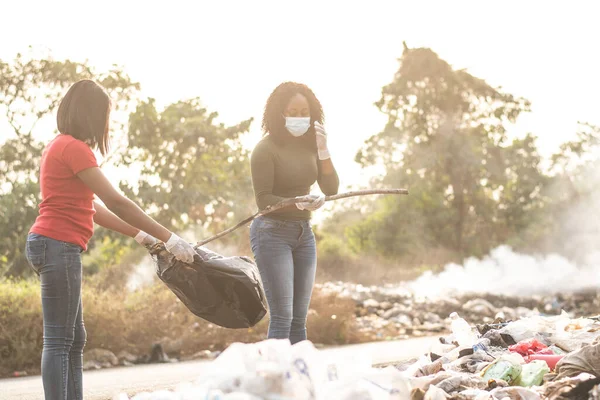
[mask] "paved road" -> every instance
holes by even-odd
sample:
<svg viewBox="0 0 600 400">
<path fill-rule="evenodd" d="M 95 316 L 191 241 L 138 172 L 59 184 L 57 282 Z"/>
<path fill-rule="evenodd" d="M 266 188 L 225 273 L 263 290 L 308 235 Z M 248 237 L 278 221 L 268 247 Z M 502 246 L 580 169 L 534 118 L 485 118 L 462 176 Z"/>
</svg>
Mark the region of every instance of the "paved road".
<svg viewBox="0 0 600 400">
<path fill-rule="evenodd" d="M 210 363 L 203 361 L 189 361 L 170 364 L 156 364 L 114 368 L 102 370 L 84 372 L 84 387 L 86 400 L 110 400 L 119 393 L 126 393 L 130 396 L 143 391 L 151 391 L 165 389 L 172 389 L 181 382 L 196 380 Z M 335 357 L 360 351 L 369 351 L 374 364 L 383 364 L 420 356 L 428 351 L 430 347 L 437 339 L 433 337 L 426 337 L 401 341 L 379 342 L 330 348 L 322 350 L 325 354 Z M 0 380 L 0 400 L 38 400 L 43 399 L 42 385 L 40 375 L 31 377 L 15 378 Z"/>
</svg>

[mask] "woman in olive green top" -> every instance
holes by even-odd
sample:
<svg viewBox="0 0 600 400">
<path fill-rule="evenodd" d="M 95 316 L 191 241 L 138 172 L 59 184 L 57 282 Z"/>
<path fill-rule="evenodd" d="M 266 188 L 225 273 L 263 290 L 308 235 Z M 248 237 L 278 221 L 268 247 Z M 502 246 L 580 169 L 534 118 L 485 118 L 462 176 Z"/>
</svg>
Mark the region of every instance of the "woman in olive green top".
<svg viewBox="0 0 600 400">
<path fill-rule="evenodd" d="M 256 202 L 260 210 L 287 198 L 307 195 L 316 181 L 325 195 L 337 194 L 339 179 L 332 163 L 327 145 L 327 136 L 323 127 L 323 112 L 321 104 L 314 94 L 305 84 L 287 82 L 278 86 L 271 94 L 266 104 L 262 125 L 265 136 L 256 146 L 251 157 L 252 178 Z M 261 275 L 270 312 L 269 338 L 289 338 L 292 344 L 306 339 L 306 320 L 316 272 L 316 243 L 310 224 L 311 212 L 321 207 L 325 201 L 324 195 L 310 195 L 310 201 L 284 208 L 253 220 L 250 231 L 251 246 Z"/>
</svg>

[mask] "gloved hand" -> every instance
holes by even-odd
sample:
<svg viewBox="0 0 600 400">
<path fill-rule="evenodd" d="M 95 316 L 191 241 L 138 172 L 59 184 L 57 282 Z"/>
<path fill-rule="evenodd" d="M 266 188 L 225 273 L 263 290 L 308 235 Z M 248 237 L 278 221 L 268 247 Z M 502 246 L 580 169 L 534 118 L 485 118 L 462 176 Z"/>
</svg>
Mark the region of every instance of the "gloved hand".
<svg viewBox="0 0 600 400">
<path fill-rule="evenodd" d="M 322 124 L 317 121 L 314 122 L 316 136 L 316 140 L 318 156 L 319 160 L 324 160 L 330 158 L 330 154 L 327 145 L 327 134 Z"/>
<path fill-rule="evenodd" d="M 297 208 L 301 210 L 305 210 L 314 211 L 318 209 L 324 205 L 325 203 L 325 196 L 323 195 L 309 195 L 310 201 L 304 202 L 295 203 Z"/>
<path fill-rule="evenodd" d="M 158 240 L 152 236 L 143 231 L 140 230 L 136 236 L 133 238 L 141 245 L 147 247 L 152 246 L 158 242 Z"/>
<path fill-rule="evenodd" d="M 196 254 L 194 248 L 187 242 L 178 236 L 176 234 L 172 233 L 170 238 L 165 244 L 166 249 L 176 257 L 179 260 L 185 263 L 192 263 Z"/>
</svg>

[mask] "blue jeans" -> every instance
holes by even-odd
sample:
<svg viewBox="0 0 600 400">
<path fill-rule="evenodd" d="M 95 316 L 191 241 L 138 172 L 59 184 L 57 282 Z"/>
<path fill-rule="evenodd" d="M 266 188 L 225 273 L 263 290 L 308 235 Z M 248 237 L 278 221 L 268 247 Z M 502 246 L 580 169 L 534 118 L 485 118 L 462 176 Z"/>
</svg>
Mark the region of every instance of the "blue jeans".
<svg viewBox="0 0 600 400">
<path fill-rule="evenodd" d="M 83 321 L 81 295 L 82 265 L 81 258 L 82 248 L 76 245 L 56 240 L 33 233 L 28 235 L 26 253 L 28 261 L 41 280 L 41 296 L 43 315 L 43 348 L 41 364 L 42 378 L 46 400 L 83 400 L 82 378 L 83 372 L 83 350 L 86 340 L 86 333 Z"/>
<path fill-rule="evenodd" d="M 262 280 L 270 312 L 270 321 L 268 333 L 268 338 L 289 339 L 293 344 L 307 339 L 306 326 L 307 315 L 316 273 L 316 242 L 309 221 L 290 221 L 278 220 L 263 216 L 255 219 L 250 228 L 250 236 L 251 246 Z"/>
</svg>

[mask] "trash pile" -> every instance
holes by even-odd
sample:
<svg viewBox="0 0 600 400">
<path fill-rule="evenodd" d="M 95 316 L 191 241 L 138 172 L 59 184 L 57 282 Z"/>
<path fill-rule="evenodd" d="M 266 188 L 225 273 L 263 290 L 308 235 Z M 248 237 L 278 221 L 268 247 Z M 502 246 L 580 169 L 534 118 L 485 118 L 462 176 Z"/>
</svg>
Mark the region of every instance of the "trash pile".
<svg viewBox="0 0 600 400">
<path fill-rule="evenodd" d="M 351 359 L 336 359 L 325 357 L 308 341 L 291 346 L 288 340 L 269 340 L 254 344 L 235 343 L 225 350 L 212 364 L 210 370 L 193 383 L 182 384 L 177 390 L 137 394 L 132 400 L 182 400 L 199 398 L 230 400 L 339 399 L 343 400 L 358 399 L 370 400 L 389 399 L 431 400 L 454 399 L 490 400 L 513 399 L 533 400 L 542 399 L 600 399 L 600 318 L 571 318 L 566 312 L 550 317 L 535 316 L 509 321 L 499 318 L 490 322 L 472 326 L 454 311 L 449 317 L 451 334 L 441 337 L 428 353 L 415 360 L 408 360 L 382 368 L 373 368 L 368 354 L 352 354 Z M 127 395 L 121 395 L 118 400 L 128 400 Z"/>
<path fill-rule="evenodd" d="M 411 399 L 471 399 L 480 400 L 505 399 L 588 399 L 600 393 L 600 321 L 598 317 L 572 319 L 564 312 L 557 316 L 551 317 L 536 316 L 509 322 L 499 319 L 490 323 L 478 324 L 475 330 L 455 312 L 450 315 L 452 334 L 440 339 L 440 343 L 430 352 L 414 362 L 406 362 L 396 366 L 405 376 L 410 378 L 412 386 Z"/>
<path fill-rule="evenodd" d="M 600 291 L 588 291 L 542 296 L 510 296 L 494 294 L 461 294 L 456 296 L 434 299 L 415 296 L 413 292 L 401 286 L 374 286 L 368 287 L 358 284 L 342 282 L 329 282 L 317 285 L 317 289 L 326 294 L 329 293 L 353 299 L 357 303 L 355 327 L 372 340 L 393 339 L 403 339 L 442 333 L 446 331 L 448 326 L 447 317 L 456 310 L 466 319 L 474 323 L 489 323 L 497 319 L 512 320 L 540 315 L 559 315 L 563 310 L 575 315 L 595 315 L 600 309 Z"/>
</svg>

